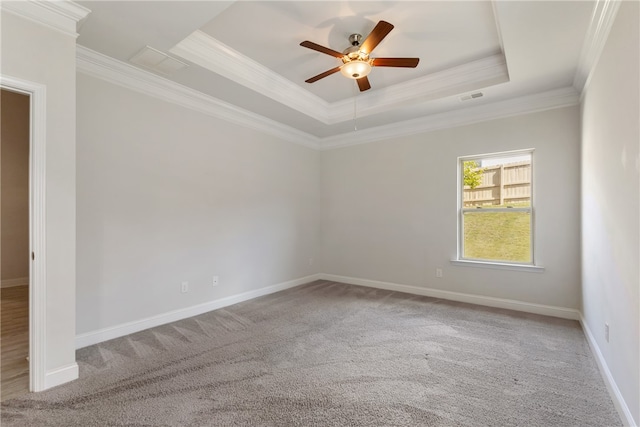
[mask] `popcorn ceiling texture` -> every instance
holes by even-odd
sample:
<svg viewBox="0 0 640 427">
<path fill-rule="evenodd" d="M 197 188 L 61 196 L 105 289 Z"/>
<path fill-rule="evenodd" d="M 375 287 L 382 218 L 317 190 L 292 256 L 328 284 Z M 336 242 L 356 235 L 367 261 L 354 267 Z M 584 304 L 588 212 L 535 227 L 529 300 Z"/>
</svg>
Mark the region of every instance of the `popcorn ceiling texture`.
<svg viewBox="0 0 640 427">
<path fill-rule="evenodd" d="M 3 402 L 1 419 L 3 426 L 379 426 L 610 426 L 621 425 L 578 322 L 325 281 L 316 282 L 78 350 L 81 379 L 51 390 Z"/>
</svg>

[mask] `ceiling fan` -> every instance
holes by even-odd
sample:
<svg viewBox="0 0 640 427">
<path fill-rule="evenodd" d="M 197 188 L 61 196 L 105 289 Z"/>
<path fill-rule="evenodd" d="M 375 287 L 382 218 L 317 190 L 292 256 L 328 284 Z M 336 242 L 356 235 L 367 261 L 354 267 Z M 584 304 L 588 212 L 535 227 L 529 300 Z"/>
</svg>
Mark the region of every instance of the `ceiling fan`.
<svg viewBox="0 0 640 427">
<path fill-rule="evenodd" d="M 363 42 L 361 34 L 354 34 L 350 35 L 349 40 L 351 46 L 343 51 L 342 53 L 309 41 L 304 41 L 299 44 L 302 46 L 335 57 L 341 60 L 343 64 L 310 78 L 305 81 L 308 83 L 313 83 L 323 78 L 333 74 L 339 71 L 346 77 L 357 80 L 356 81 L 361 92 L 372 88 L 367 77 L 373 67 L 396 67 L 415 68 L 418 64 L 420 58 L 371 58 L 370 55 L 375 48 L 389 33 L 395 26 L 385 21 L 380 21 Z"/>
</svg>

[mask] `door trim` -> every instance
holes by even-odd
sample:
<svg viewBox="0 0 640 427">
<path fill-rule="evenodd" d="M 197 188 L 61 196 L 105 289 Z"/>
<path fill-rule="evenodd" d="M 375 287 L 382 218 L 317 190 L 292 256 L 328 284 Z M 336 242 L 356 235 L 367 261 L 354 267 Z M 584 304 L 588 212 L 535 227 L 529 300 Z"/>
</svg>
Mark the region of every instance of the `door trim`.
<svg viewBox="0 0 640 427">
<path fill-rule="evenodd" d="M 30 250 L 29 317 L 29 359 L 30 391 L 35 392 L 45 390 L 46 362 L 46 210 L 46 86 L 4 75 L 0 75 L 0 87 L 7 90 L 24 94 L 30 97 L 29 203 L 29 244 Z"/>
</svg>

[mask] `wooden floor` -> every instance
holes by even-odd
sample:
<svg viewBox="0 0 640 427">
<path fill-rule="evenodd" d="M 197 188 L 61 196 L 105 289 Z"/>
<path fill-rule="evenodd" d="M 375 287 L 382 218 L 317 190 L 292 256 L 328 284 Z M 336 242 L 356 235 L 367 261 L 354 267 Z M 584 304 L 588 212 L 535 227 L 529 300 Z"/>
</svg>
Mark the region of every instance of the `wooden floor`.
<svg viewBox="0 0 640 427">
<path fill-rule="evenodd" d="M 0 328 L 1 332 L 0 339 L 0 377 L 1 381 L 0 392 L 0 400 L 6 400 L 28 392 L 29 382 L 28 362 L 27 358 L 29 351 L 29 286 L 17 286 L 16 287 L 4 288 L 0 289 Z"/>
</svg>

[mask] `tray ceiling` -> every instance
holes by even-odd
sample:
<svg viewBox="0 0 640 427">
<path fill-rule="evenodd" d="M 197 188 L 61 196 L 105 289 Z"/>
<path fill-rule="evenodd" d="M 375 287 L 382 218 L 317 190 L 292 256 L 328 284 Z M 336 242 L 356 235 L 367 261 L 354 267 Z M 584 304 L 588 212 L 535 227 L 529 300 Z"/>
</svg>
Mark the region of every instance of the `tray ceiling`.
<svg viewBox="0 0 640 427">
<path fill-rule="evenodd" d="M 80 3 L 92 11 L 79 28 L 79 45 L 127 63 L 147 45 L 190 65 L 168 76 L 150 69 L 146 70 L 224 102 L 317 137 L 331 137 L 353 130 L 354 110 L 359 129 L 396 125 L 404 121 L 568 87 L 573 83 L 595 2 L 485 1 L 402 1 L 380 2 L 275 1 L 179 2 L 165 1 L 115 2 L 88 1 Z M 359 94 L 353 81 L 336 74 L 312 84 L 304 83 L 305 79 L 338 65 L 337 59 L 299 46 L 300 41 L 309 40 L 340 51 L 347 47 L 349 34 L 358 32 L 366 36 L 380 19 L 390 22 L 396 27 L 374 51 L 374 56 L 421 57 L 417 69 L 374 68 L 369 78 L 373 89 Z M 462 102 L 459 97 L 478 91 L 483 92 L 483 97 Z"/>
</svg>

